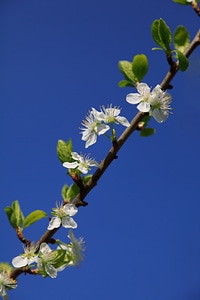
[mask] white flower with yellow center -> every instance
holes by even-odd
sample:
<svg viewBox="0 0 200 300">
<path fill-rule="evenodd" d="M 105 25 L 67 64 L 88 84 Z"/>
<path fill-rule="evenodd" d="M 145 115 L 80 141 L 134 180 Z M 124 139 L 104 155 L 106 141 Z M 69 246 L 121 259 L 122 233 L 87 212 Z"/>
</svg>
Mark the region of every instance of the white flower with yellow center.
<svg viewBox="0 0 200 300">
<path fill-rule="evenodd" d="M 88 156 L 83 156 L 81 153 L 80 155 L 76 152 L 72 152 L 71 154 L 72 158 L 76 161 L 72 162 L 64 162 L 63 165 L 66 168 L 72 169 L 76 169 L 77 168 L 81 173 L 86 174 L 87 174 L 90 169 L 90 167 L 94 167 L 92 166 L 98 167 L 98 163 L 94 160 L 88 157 L 90 156 L 86 155 Z"/>
<path fill-rule="evenodd" d="M 102 105 L 101 110 L 100 112 L 96 110 L 93 107 L 92 110 L 93 114 L 97 120 L 112 124 L 113 123 L 120 124 L 126 127 L 128 127 L 130 124 L 126 118 L 118 115 L 121 113 L 121 109 L 118 107 L 110 105 L 110 107 L 105 108 L 107 107 L 103 106 Z"/>
<path fill-rule="evenodd" d="M 131 104 L 138 104 L 137 109 L 142 112 L 149 112 L 151 108 L 149 100 L 150 100 L 151 96 L 150 87 L 145 83 L 139 83 L 136 88 L 138 92 L 139 93 L 129 93 L 126 97 L 126 101 Z"/>
<path fill-rule="evenodd" d="M 66 204 L 63 206 L 59 206 L 61 207 L 54 208 L 52 213 L 54 216 L 50 221 L 48 226 L 47 228 L 48 230 L 52 230 L 56 228 L 58 228 L 62 225 L 65 228 L 77 228 L 77 223 L 71 217 L 75 215 L 78 211 L 78 208 L 73 204 Z"/>
<path fill-rule="evenodd" d="M 152 96 L 150 100 L 151 107 L 153 111 L 152 114 L 156 121 L 160 123 L 164 122 L 168 118 L 169 114 L 170 113 L 172 108 L 170 106 L 172 99 L 171 95 L 165 91 L 162 91 L 160 85 L 157 85 L 154 89 L 154 94 L 152 91 Z"/>
<path fill-rule="evenodd" d="M 24 248 L 24 253 L 20 255 L 15 257 L 12 259 L 12 263 L 15 268 L 19 268 L 24 267 L 33 263 L 37 263 L 38 258 L 38 254 L 34 253 L 36 252 L 36 249 L 34 245 L 31 245 L 31 246 Z"/>
<path fill-rule="evenodd" d="M 54 260 L 55 258 L 54 253 L 48 245 L 47 243 L 42 243 L 40 246 L 39 254 L 40 258 L 39 257 L 37 266 L 39 270 L 40 269 L 44 268 L 45 272 L 52 278 L 56 278 L 57 276 L 57 271 L 53 264 L 54 264 Z"/>
<path fill-rule="evenodd" d="M 88 115 L 86 116 L 85 120 L 82 121 L 83 128 L 81 128 L 82 132 L 81 131 L 82 136 L 82 140 L 87 142 L 86 143 L 85 148 L 87 148 L 97 142 L 97 136 L 104 134 L 111 128 L 109 126 L 105 124 L 101 124 L 101 122 L 95 118 L 95 117 L 92 110 L 92 112 L 89 111 Z"/>
<path fill-rule="evenodd" d="M 8 296 L 6 292 L 6 289 L 15 289 L 17 287 L 16 280 L 14 280 L 11 278 L 10 278 L 8 273 L 4 271 L 0 273 L 0 295 L 4 300 L 8 300 Z"/>
</svg>

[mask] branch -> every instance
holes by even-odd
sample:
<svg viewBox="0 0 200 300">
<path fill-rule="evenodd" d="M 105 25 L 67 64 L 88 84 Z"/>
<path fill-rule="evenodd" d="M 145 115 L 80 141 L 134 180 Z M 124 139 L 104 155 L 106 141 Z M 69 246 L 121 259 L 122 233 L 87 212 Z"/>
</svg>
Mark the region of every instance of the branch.
<svg viewBox="0 0 200 300">
<path fill-rule="evenodd" d="M 166 90 L 169 86 L 170 83 L 178 71 L 179 69 L 179 65 L 177 62 L 176 66 L 173 65 L 168 72 L 163 80 L 160 85 L 163 90 Z M 194 38 L 184 53 L 184 55 L 188 58 L 191 54 L 196 48 L 196 47 L 200 45 L 200 30 L 199 30 Z"/>
<path fill-rule="evenodd" d="M 119 138 L 113 145 L 104 160 L 100 164 L 98 168 L 89 181 L 84 187 L 80 189 L 80 193 L 76 196 L 72 203 L 76 205 L 77 207 L 81 206 L 85 206 L 88 204 L 84 200 L 90 191 L 96 186 L 98 181 L 106 170 L 113 160 L 117 158 L 117 154 L 123 145 L 133 132 L 137 129 L 138 125 L 142 120 L 148 113 L 138 112 L 131 122 L 129 127 L 125 129 Z M 160 85 L 163 90 L 167 89 L 171 81 L 178 71 L 179 68 L 177 63 L 177 67 L 169 70 L 165 77 Z M 47 230 L 38 241 L 36 244 L 39 250 L 40 244 L 44 242 L 50 243 L 54 234 L 60 229 L 58 228 L 52 230 Z M 185 52 L 186 57 L 189 57 L 196 47 L 200 45 L 200 29 L 191 43 Z M 16 279 L 20 274 L 25 273 L 29 273 L 27 268 L 13 269 L 10 275 L 11 278 Z"/>
</svg>

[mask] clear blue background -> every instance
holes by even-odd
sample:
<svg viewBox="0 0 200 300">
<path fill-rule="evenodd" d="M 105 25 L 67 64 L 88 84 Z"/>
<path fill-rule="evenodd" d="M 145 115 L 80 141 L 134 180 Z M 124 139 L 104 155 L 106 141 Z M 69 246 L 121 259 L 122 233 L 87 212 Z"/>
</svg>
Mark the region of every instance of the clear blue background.
<svg viewBox="0 0 200 300">
<path fill-rule="evenodd" d="M 56 202 L 61 200 L 60 192 L 63 185 L 72 183 L 56 156 L 56 145 L 58 139 L 66 140 L 72 136 L 75 151 L 89 153 L 99 161 L 104 158 L 110 147 L 109 140 L 101 136 L 95 145 L 87 149 L 79 134 L 81 123 L 90 108 L 111 104 L 123 107 L 122 114 L 131 120 L 137 112 L 136 107 L 125 102 L 126 93 L 133 91 L 129 88 L 119 89 L 118 82 L 123 78 L 117 66 L 119 60 L 132 60 L 133 56 L 141 52 L 148 56 L 150 65 L 148 75 L 143 80 L 153 87 L 161 82 L 168 70 L 168 65 L 161 51 L 152 51 L 151 48 L 156 46 L 151 37 L 150 26 L 154 19 L 163 18 L 173 31 L 181 24 L 187 27 L 192 39 L 199 28 L 199 19 L 190 6 L 182 6 L 166 0 L 141 1 L 125 0 L 96 1 L 88 0 L 29 0 L 0 0 L 0 135 L 1 147 L 0 212 L 1 260 L 10 262 L 13 257 L 24 251 L 9 223 L 3 209 L 15 200 L 19 201 L 25 215 L 36 209 L 42 209 L 49 215 Z M 119 152 L 119 158 L 115 160 L 86 199 L 90 204 L 85 208 L 80 208 L 75 220 L 79 223 L 74 235 L 85 237 L 86 243 L 85 261 L 77 268 L 71 268 L 59 273 L 58 279 L 44 278 L 38 276 L 22 275 L 18 278 L 18 288 L 10 293 L 10 299 L 59 299 L 116 300 L 120 299 L 133 300 L 200 300 L 200 212 L 199 191 L 200 183 L 199 174 L 200 164 L 199 123 L 200 107 L 199 96 L 200 62 L 200 51 L 198 47 L 191 57 L 189 70 L 185 73 L 178 73 L 172 83 L 174 87 L 171 93 L 173 97 L 173 113 L 165 123 L 161 125 L 152 120 L 150 125 L 156 128 L 156 134 L 149 138 L 141 138 L 136 131 Z M 25 236 L 36 242 L 46 229 L 49 220 L 44 219 L 24 231 Z M 67 230 L 62 229 L 54 236 L 68 241 Z M 123 131 L 123 126 L 117 126 L 117 136 Z"/>
</svg>

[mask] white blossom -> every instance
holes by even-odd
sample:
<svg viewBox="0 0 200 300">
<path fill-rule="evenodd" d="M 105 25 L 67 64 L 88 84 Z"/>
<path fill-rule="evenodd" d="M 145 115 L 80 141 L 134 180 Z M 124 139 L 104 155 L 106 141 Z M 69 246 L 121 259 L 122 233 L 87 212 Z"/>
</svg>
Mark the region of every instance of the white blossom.
<svg viewBox="0 0 200 300">
<path fill-rule="evenodd" d="M 76 239 L 74 235 L 72 230 L 69 230 L 68 238 L 69 237 L 71 241 L 71 250 L 73 257 L 73 265 L 77 266 L 83 259 L 82 251 L 84 251 L 84 242 L 83 238 Z"/>
<path fill-rule="evenodd" d="M 128 103 L 135 104 L 139 103 L 140 104 L 136 107 L 142 112 L 148 112 L 152 109 L 152 114 L 156 121 L 160 123 L 164 122 L 168 117 L 171 109 L 170 106 L 172 99 L 171 95 L 165 91 L 161 89 L 160 85 L 157 85 L 152 91 L 151 93 L 150 88 L 146 83 L 139 83 L 137 86 L 137 91 L 140 93 L 131 93 L 126 96 L 126 100 Z"/>
<path fill-rule="evenodd" d="M 57 276 L 57 271 L 55 267 L 53 266 L 54 262 L 54 254 L 50 247 L 49 247 L 47 243 L 43 243 L 40 245 L 40 249 L 39 251 L 40 259 L 39 257 L 37 266 L 39 270 L 40 269 L 44 267 L 46 273 L 52 278 L 56 278 Z"/>
<path fill-rule="evenodd" d="M 157 85 L 154 89 L 152 93 L 152 96 L 150 100 L 150 103 L 153 111 L 152 114 L 156 121 L 160 123 L 164 122 L 168 118 L 170 111 L 173 108 L 170 108 L 170 104 L 172 100 L 172 98 L 170 94 L 165 91 L 162 91 L 160 85 Z"/>
<path fill-rule="evenodd" d="M 82 132 L 81 131 L 82 136 L 82 140 L 87 142 L 86 143 L 85 148 L 87 148 L 92 145 L 96 143 L 97 139 L 97 136 L 99 136 L 106 133 L 110 128 L 109 126 L 105 124 L 101 124 L 101 122 L 94 117 L 93 111 L 89 111 L 88 115 L 86 116 L 85 120 L 82 121 L 83 128 L 81 128 Z"/>
<path fill-rule="evenodd" d="M 142 112 L 149 112 L 151 108 L 150 103 L 149 101 L 151 96 L 150 87 L 145 83 L 139 83 L 136 88 L 137 88 L 138 93 L 131 93 L 126 96 L 126 101 L 131 104 L 138 104 L 137 109 Z"/>
<path fill-rule="evenodd" d="M 16 280 L 14 280 L 11 278 L 10 278 L 8 273 L 4 271 L 0 273 L 0 295 L 4 300 L 8 300 L 8 296 L 6 292 L 6 289 L 15 289 L 17 287 Z"/>
<path fill-rule="evenodd" d="M 66 168 L 74 169 L 77 168 L 78 170 L 84 174 L 87 174 L 91 167 L 93 166 L 98 167 L 98 163 L 94 160 L 89 158 L 89 156 L 83 156 L 81 153 L 80 155 L 76 152 L 72 152 L 71 154 L 72 158 L 76 161 L 72 162 L 64 162 L 63 165 Z"/>
<path fill-rule="evenodd" d="M 20 255 L 15 257 L 12 259 L 12 263 L 15 268 L 19 268 L 24 267 L 33 263 L 37 263 L 38 257 L 38 256 L 35 252 L 35 248 L 32 244 L 31 246 L 24 248 L 24 253 Z"/>
<path fill-rule="evenodd" d="M 53 213 L 51 213 L 55 216 L 51 219 L 47 228 L 49 230 L 54 230 L 52 229 L 58 228 L 62 225 L 65 228 L 77 228 L 77 223 L 71 217 L 75 215 L 78 211 L 78 208 L 73 204 L 66 204 L 63 206 L 61 206 L 53 209 Z"/>
<path fill-rule="evenodd" d="M 92 111 L 94 116 L 97 120 L 102 121 L 106 123 L 113 123 L 120 124 L 124 126 L 128 127 L 130 124 L 126 118 L 119 115 L 121 111 L 122 110 L 118 107 L 110 105 L 110 107 L 105 108 L 107 107 L 103 106 L 102 105 L 101 110 L 100 112 L 92 108 Z"/>
</svg>

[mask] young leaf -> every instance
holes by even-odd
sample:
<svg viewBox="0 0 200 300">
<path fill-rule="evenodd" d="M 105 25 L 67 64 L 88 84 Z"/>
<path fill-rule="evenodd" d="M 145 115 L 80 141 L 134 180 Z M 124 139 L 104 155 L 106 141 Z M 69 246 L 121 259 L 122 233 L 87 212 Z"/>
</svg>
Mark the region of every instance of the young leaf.
<svg viewBox="0 0 200 300">
<path fill-rule="evenodd" d="M 182 71 L 184 71 L 188 68 L 189 62 L 187 58 L 183 53 L 178 50 L 174 50 L 176 53 L 178 58 L 179 64 L 179 69 Z"/>
<path fill-rule="evenodd" d="M 32 212 L 24 219 L 23 228 L 24 228 L 28 227 L 37 221 L 43 218 L 47 217 L 47 215 L 44 211 L 40 210 L 36 210 Z"/>
<path fill-rule="evenodd" d="M 173 0 L 174 2 L 184 5 L 186 5 L 191 4 L 185 0 Z"/>
<path fill-rule="evenodd" d="M 172 34 L 170 29 L 167 25 L 163 19 L 158 20 L 160 21 L 159 32 L 160 30 L 160 35 L 162 39 L 163 44 L 164 44 L 167 51 L 171 50 L 170 49 L 170 45 L 172 40 Z"/>
<path fill-rule="evenodd" d="M 133 59 L 132 66 L 132 70 L 134 74 L 137 79 L 138 82 L 141 82 L 143 78 L 146 74 L 148 70 L 148 61 L 147 57 L 143 54 L 137 54 Z"/>
<path fill-rule="evenodd" d="M 20 208 L 19 202 L 17 200 L 12 203 L 13 212 L 15 215 L 17 223 L 17 226 L 19 226 L 23 223 L 24 219 L 23 213 L 22 212 Z"/>
<path fill-rule="evenodd" d="M 72 161 L 71 155 L 72 149 L 73 151 L 72 144 L 72 140 L 70 139 L 66 142 L 65 142 L 62 140 L 58 140 L 57 147 L 57 153 L 59 160 L 63 163 L 67 161 L 70 162 Z"/>
<path fill-rule="evenodd" d="M 66 195 L 66 199 L 64 199 L 69 201 L 70 201 L 70 200 L 75 198 L 78 193 L 79 193 L 80 189 L 77 185 L 77 183 L 76 185 L 75 183 L 71 185 L 68 189 Z"/>
<path fill-rule="evenodd" d="M 162 18 L 158 20 L 154 20 L 151 27 L 152 36 L 155 42 L 167 53 L 170 51 L 170 44 L 172 40 L 172 35 L 170 29 Z"/>
<path fill-rule="evenodd" d="M 61 195 L 63 199 L 63 200 L 67 199 L 67 194 L 68 186 L 69 185 L 65 184 L 62 189 L 61 194 Z"/>
<path fill-rule="evenodd" d="M 6 213 L 10 223 L 13 228 L 16 229 L 17 227 L 21 227 L 22 224 L 24 220 L 24 217 L 19 205 L 18 201 L 17 200 L 13 202 L 11 207 L 8 206 L 4 209 Z"/>
<path fill-rule="evenodd" d="M 127 80 L 122 80 L 118 83 L 119 87 L 127 87 L 128 86 L 135 87 L 135 85 L 131 82 Z"/>
<path fill-rule="evenodd" d="M 82 178 L 83 183 L 85 184 L 90 180 L 93 175 L 89 174 L 83 177 Z"/>
<path fill-rule="evenodd" d="M 175 48 L 182 52 L 183 53 L 189 45 L 190 43 L 190 38 L 189 33 L 185 27 L 181 25 L 177 27 L 174 33 L 174 44 Z"/>
<path fill-rule="evenodd" d="M 156 130 L 153 128 L 147 128 L 143 129 L 140 133 L 140 136 L 145 137 L 146 137 L 150 136 L 154 134 Z"/>
<path fill-rule="evenodd" d="M 124 60 L 125 61 L 119 61 L 118 65 L 120 70 L 125 77 L 126 80 L 132 82 L 134 86 L 136 86 L 136 82 L 135 77 L 132 71 L 132 63 L 128 61 Z"/>
<path fill-rule="evenodd" d="M 15 215 L 14 215 L 12 207 L 6 206 L 8 207 L 5 207 L 4 211 L 6 212 L 8 219 L 12 227 L 15 229 L 17 228 L 17 227 L 16 223 L 17 224 Z"/>
</svg>

